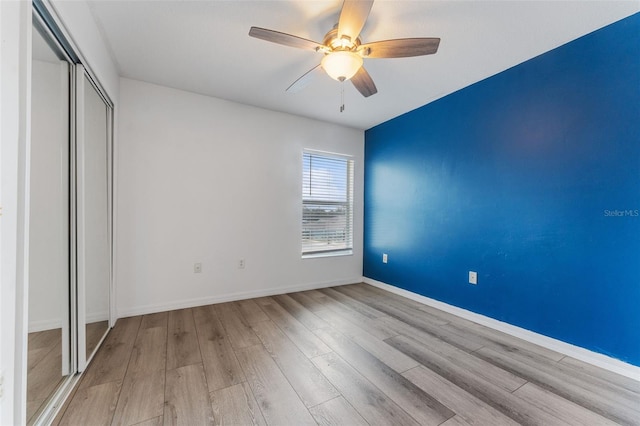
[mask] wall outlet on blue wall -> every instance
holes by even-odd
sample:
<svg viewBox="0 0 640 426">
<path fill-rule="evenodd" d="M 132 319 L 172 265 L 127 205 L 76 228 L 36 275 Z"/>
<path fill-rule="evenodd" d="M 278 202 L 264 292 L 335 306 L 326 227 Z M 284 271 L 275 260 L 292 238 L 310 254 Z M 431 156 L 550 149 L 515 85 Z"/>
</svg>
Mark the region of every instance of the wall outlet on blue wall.
<svg viewBox="0 0 640 426">
<path fill-rule="evenodd" d="M 477 285 L 477 272 L 473 271 L 469 271 L 469 283 L 472 284 Z"/>
<path fill-rule="evenodd" d="M 382 257 L 382 261 L 383 263 L 387 263 L 388 261 L 388 255 L 385 253 L 383 253 Z"/>
</svg>

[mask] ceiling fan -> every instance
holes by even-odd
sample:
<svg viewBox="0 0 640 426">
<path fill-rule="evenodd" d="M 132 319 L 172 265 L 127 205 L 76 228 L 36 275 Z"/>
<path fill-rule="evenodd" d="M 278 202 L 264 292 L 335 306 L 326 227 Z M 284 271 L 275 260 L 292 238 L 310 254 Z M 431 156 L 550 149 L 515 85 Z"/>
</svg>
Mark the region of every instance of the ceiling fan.
<svg viewBox="0 0 640 426">
<path fill-rule="evenodd" d="M 427 55 L 436 53 L 440 42 L 440 38 L 412 38 L 394 39 L 367 43 L 363 43 L 359 36 L 365 24 L 373 4 L 374 0 L 344 0 L 338 23 L 331 30 L 327 32 L 322 43 L 317 42 L 282 32 L 252 26 L 248 34 L 252 37 L 287 46 L 310 50 L 325 54 L 321 63 L 303 75 L 287 88 L 286 92 L 298 92 L 309 84 L 317 74 L 325 72 L 334 79 L 342 82 L 350 79 L 356 89 L 364 96 L 368 97 L 378 92 L 372 79 L 363 66 L 363 58 L 398 58 Z"/>
</svg>

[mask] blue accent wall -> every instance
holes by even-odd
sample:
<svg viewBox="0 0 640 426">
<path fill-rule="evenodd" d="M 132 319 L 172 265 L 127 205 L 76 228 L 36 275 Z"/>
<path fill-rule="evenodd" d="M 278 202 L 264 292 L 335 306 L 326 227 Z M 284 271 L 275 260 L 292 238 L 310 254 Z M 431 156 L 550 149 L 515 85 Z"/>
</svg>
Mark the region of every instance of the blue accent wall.
<svg viewBox="0 0 640 426">
<path fill-rule="evenodd" d="M 364 277 L 368 277 L 640 366 L 640 97 L 640 14 L 636 14 L 489 78 L 366 131 L 365 148 Z M 478 286 L 467 283 L 470 270 L 478 272 Z M 388 253 L 388 264 L 382 262 L 382 253 Z"/>
</svg>

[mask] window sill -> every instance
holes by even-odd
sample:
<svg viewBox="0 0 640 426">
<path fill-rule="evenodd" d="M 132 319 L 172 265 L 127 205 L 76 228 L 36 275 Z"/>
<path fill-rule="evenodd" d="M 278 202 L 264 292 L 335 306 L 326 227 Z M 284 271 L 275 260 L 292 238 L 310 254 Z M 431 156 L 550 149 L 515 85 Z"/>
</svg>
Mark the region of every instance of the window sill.
<svg viewBox="0 0 640 426">
<path fill-rule="evenodd" d="M 349 256 L 353 255 L 353 250 L 343 250 L 339 251 L 323 253 L 311 253 L 302 255 L 302 259 L 322 258 L 331 257 L 345 256 Z"/>
</svg>

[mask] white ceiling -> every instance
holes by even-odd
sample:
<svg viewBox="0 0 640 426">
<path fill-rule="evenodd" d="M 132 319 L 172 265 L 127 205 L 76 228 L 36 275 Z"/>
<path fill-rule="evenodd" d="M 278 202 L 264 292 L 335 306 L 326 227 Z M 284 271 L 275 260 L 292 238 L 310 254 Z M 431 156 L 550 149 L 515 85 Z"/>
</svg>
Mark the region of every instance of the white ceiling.
<svg viewBox="0 0 640 426">
<path fill-rule="evenodd" d="M 640 1 L 401 1 L 377 0 L 361 35 L 363 42 L 406 37 L 441 37 L 440 49 L 436 55 L 398 59 L 365 59 L 365 66 L 376 83 L 379 93 L 364 99 L 350 83 L 345 84 L 345 111 L 340 114 L 340 84 L 324 75 L 298 94 L 285 94 L 285 89 L 300 76 L 320 62 L 322 54 L 278 45 L 248 37 L 250 26 L 258 26 L 289 33 L 321 42 L 325 33 L 337 22 L 342 0 L 308 1 L 211 1 L 146 1 L 88 0 L 89 5 L 122 76 L 274 110 L 281 111 L 362 129 L 369 128 L 506 69 L 640 10 Z"/>
</svg>

